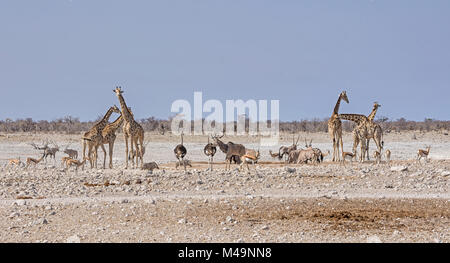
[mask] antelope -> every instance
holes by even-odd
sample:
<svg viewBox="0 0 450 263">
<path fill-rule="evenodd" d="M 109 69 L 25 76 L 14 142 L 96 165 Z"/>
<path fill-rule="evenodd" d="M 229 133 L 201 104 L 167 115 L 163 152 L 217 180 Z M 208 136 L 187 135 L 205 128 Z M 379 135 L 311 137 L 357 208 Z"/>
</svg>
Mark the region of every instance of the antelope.
<svg viewBox="0 0 450 263">
<path fill-rule="evenodd" d="M 70 168 L 70 166 L 75 166 L 76 172 L 78 169 L 78 167 L 82 166 L 82 170 L 84 170 L 84 165 L 87 160 L 89 160 L 89 157 L 84 157 L 83 161 L 82 162 L 77 160 L 71 159 L 67 159 L 66 162 L 66 170 Z"/>
<path fill-rule="evenodd" d="M 32 165 L 36 166 L 38 163 L 42 161 L 45 155 L 43 154 L 41 158 L 40 159 L 36 159 L 32 158 L 31 157 L 27 158 L 26 163 L 26 168 L 27 168 L 31 165 Z"/>
<path fill-rule="evenodd" d="M 46 160 L 46 152 L 47 152 L 49 148 L 48 146 L 48 142 L 47 140 L 44 144 L 44 141 L 42 142 L 43 146 L 39 146 L 34 143 L 34 142 L 29 144 L 34 147 L 37 150 L 43 150 L 44 157 Z"/>
<path fill-rule="evenodd" d="M 280 161 L 284 156 L 285 158 L 285 163 L 288 162 L 289 158 L 288 158 L 291 151 L 297 150 L 297 145 L 300 137 L 299 135 L 297 139 L 294 144 L 295 136 L 294 134 L 293 137 L 293 141 L 291 146 L 282 146 L 279 148 L 278 157 Z M 271 156 L 274 157 L 275 155 L 274 156 L 271 152 Z"/>
<path fill-rule="evenodd" d="M 219 144 L 215 142 L 214 143 L 215 146 L 219 146 L 219 149 L 225 154 L 227 154 L 228 150 L 228 145 L 222 142 Z M 241 163 L 240 158 L 238 155 L 232 155 L 230 159 L 230 163 L 233 162 L 236 164 L 240 164 Z M 222 139 L 223 135 L 219 137 L 216 135 L 212 136 L 213 140 L 216 137 L 220 139 L 221 137 Z M 228 142 L 231 143 L 233 142 Z"/>
<path fill-rule="evenodd" d="M 229 142 L 226 144 L 224 143 L 219 139 L 223 137 L 223 135 L 219 137 L 217 136 L 213 136 L 213 138 L 215 142 L 219 147 L 222 151 L 226 153 L 226 157 L 225 162 L 229 161 L 226 165 L 225 170 L 229 169 L 231 165 L 231 163 L 233 156 L 238 156 L 238 157 L 241 162 L 241 156 L 245 155 L 245 147 L 241 144 L 235 144 L 231 142 Z"/>
<path fill-rule="evenodd" d="M 376 161 L 376 164 L 379 164 L 381 161 L 381 153 L 378 151 L 374 151 L 373 156 L 373 157 Z"/>
<path fill-rule="evenodd" d="M 73 159 L 77 159 L 78 157 L 78 151 L 72 149 L 68 149 L 69 145 L 67 145 L 63 151 L 66 154 L 71 158 Z"/>
<path fill-rule="evenodd" d="M 178 160 L 178 165 L 175 167 L 177 168 L 182 165 L 184 166 L 184 170 L 186 171 L 186 164 L 183 160 L 184 158 L 187 153 L 187 149 L 184 147 L 183 142 L 183 133 L 181 133 L 181 144 L 179 144 L 175 147 L 174 151 L 175 155 Z M 183 164 L 182 162 L 183 161 Z"/>
<path fill-rule="evenodd" d="M 260 152 L 259 150 L 257 151 L 250 149 L 246 149 L 245 152 L 245 154 L 240 157 L 241 159 L 241 163 L 239 168 L 239 172 L 245 163 L 247 167 L 247 170 L 250 171 L 248 164 L 248 162 L 251 162 L 253 164 L 258 161 L 258 160 L 260 156 Z"/>
<path fill-rule="evenodd" d="M 144 163 L 141 169 L 144 170 L 148 170 L 152 172 L 153 172 L 154 169 L 160 169 L 156 162 L 152 162 L 148 163 Z"/>
<path fill-rule="evenodd" d="M 388 163 L 390 163 L 391 153 L 391 152 L 388 148 L 385 152 L 386 156 L 386 159 Z"/>
<path fill-rule="evenodd" d="M 23 163 L 20 159 L 20 157 L 16 159 L 9 159 L 8 162 L 8 166 L 12 165 L 19 166 L 23 165 Z"/>
<path fill-rule="evenodd" d="M 420 163 L 421 158 L 423 158 L 424 157 L 426 161 L 428 161 L 428 157 L 431 147 L 432 146 L 427 146 L 426 150 L 420 149 L 418 150 L 417 155 L 417 159 Z"/>
<path fill-rule="evenodd" d="M 272 158 L 279 158 L 280 160 L 279 156 L 279 153 L 274 153 L 270 150 L 269 149 L 269 153 Z"/>
<path fill-rule="evenodd" d="M 59 146 L 55 143 L 54 142 L 52 143 L 56 146 L 52 148 L 48 148 L 47 145 L 44 150 L 44 156 L 46 164 L 47 162 L 47 158 L 49 155 L 51 159 L 53 157 L 55 163 L 56 161 L 56 154 L 59 150 Z"/>
<path fill-rule="evenodd" d="M 69 156 L 64 156 L 66 157 L 62 157 L 61 160 L 61 164 L 64 169 L 65 167 L 65 163 L 66 165 L 67 161 L 72 159 L 74 159 Z"/>
<path fill-rule="evenodd" d="M 311 148 L 304 150 L 300 150 L 298 156 L 296 164 L 297 163 L 306 163 L 309 161 L 313 162 L 315 165 L 317 162 L 319 157 L 318 157 L 316 152 L 312 149 Z"/>
<path fill-rule="evenodd" d="M 316 153 L 313 149 L 310 148 L 305 150 L 304 149 L 294 150 L 289 153 L 288 163 L 295 163 L 297 164 L 302 163 L 306 163 L 309 161 L 314 162 L 312 163 L 317 163 L 318 157 Z"/>
<path fill-rule="evenodd" d="M 353 161 L 356 157 L 356 154 L 349 152 L 342 152 L 342 160 L 343 158 L 342 162 L 345 163 L 345 160 L 349 158 L 352 163 Z"/>
<path fill-rule="evenodd" d="M 216 153 L 217 149 L 215 145 L 212 142 L 211 144 L 208 136 L 208 142 L 206 146 L 204 148 L 204 153 L 209 159 L 209 170 L 211 171 L 213 170 L 212 166 L 213 162 L 213 158 Z"/>
<path fill-rule="evenodd" d="M 325 154 L 318 148 L 313 148 L 312 145 L 312 138 L 308 144 L 305 137 L 305 143 L 306 149 L 310 149 L 313 150 L 317 158 L 318 159 L 314 161 L 317 161 L 319 163 L 323 162 L 324 157 L 328 156 L 330 153 L 330 151 L 329 151 Z"/>
</svg>

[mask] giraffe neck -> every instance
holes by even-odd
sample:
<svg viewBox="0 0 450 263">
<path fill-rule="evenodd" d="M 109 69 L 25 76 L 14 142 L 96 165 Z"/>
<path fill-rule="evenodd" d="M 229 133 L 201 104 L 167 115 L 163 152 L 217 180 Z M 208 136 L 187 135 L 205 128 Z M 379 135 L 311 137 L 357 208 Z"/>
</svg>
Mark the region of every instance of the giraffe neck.
<svg viewBox="0 0 450 263">
<path fill-rule="evenodd" d="M 123 117 L 121 114 L 115 121 L 110 124 L 110 127 L 113 128 L 111 129 L 115 131 L 116 130 L 120 127 L 123 122 Z"/>
<path fill-rule="evenodd" d="M 375 105 L 372 111 L 368 117 L 367 117 L 370 122 L 372 122 L 374 119 L 377 112 L 378 107 L 376 106 Z"/>
<path fill-rule="evenodd" d="M 341 95 L 340 95 L 334 108 L 333 114 L 336 115 L 338 114 L 341 101 Z"/>
<path fill-rule="evenodd" d="M 337 116 L 341 119 L 352 121 L 358 124 L 359 124 L 367 120 L 367 117 L 363 115 L 359 114 L 340 114 Z"/>
<path fill-rule="evenodd" d="M 109 119 L 113 112 L 113 108 L 110 108 L 102 119 L 99 123 L 106 124 L 109 120 Z"/>
<path fill-rule="evenodd" d="M 129 121 L 134 120 L 133 116 L 129 111 L 124 99 L 122 95 L 120 93 L 118 96 L 119 101 L 121 106 L 122 112 L 123 117 L 126 122 L 131 122 Z"/>
</svg>

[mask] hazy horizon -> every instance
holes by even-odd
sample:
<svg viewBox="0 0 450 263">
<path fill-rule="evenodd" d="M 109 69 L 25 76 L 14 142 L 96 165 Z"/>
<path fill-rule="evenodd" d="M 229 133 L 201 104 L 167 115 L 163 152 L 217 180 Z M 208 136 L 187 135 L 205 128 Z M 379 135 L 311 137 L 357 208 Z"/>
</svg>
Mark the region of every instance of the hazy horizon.
<svg viewBox="0 0 450 263">
<path fill-rule="evenodd" d="M 422 121 L 426 118 L 449 121 L 448 99 L 450 91 L 450 1 L 440 0 L 431 2 L 402 0 L 396 1 L 367 0 L 355 1 L 183 1 L 179 0 L 157 1 L 98 1 L 76 0 L 66 1 L 44 0 L 40 1 L 5 1 L 0 3 L 0 35 L 0 69 L 1 75 L 0 120 L 13 119 L 53 120 L 67 116 L 78 118 L 82 121 L 92 121 L 103 115 L 109 106 L 120 104 L 112 90 L 116 86 L 122 86 L 126 102 L 133 110 L 137 119 L 152 117 L 164 120 L 175 114 L 170 112 L 172 102 L 179 99 L 193 101 L 194 91 L 202 91 L 204 100 L 215 99 L 224 102 L 229 99 L 280 100 L 280 121 L 289 121 L 329 117 L 340 92 L 346 89 L 350 103 L 341 103 L 340 113 L 369 114 L 375 101 L 382 105 L 377 114 L 395 120 L 403 117 L 408 120 Z"/>
</svg>

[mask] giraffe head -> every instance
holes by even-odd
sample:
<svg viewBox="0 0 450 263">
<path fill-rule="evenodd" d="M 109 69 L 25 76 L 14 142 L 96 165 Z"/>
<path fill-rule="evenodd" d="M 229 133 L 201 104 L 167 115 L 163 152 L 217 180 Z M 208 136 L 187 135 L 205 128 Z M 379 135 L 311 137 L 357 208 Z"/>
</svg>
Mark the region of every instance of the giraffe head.
<svg viewBox="0 0 450 263">
<path fill-rule="evenodd" d="M 112 91 L 115 92 L 117 96 L 118 96 L 124 92 L 122 91 L 120 86 L 118 86 Z"/>
<path fill-rule="evenodd" d="M 342 99 L 346 102 L 349 103 L 348 97 L 347 96 L 346 91 L 342 91 L 344 92 L 341 92 L 340 97 Z"/>
<path fill-rule="evenodd" d="M 120 115 L 121 112 L 119 108 L 115 105 L 111 107 L 111 110 L 116 113 L 119 113 Z"/>
<path fill-rule="evenodd" d="M 379 104 L 377 103 L 379 102 L 374 102 L 374 103 L 373 107 L 377 109 L 382 106 Z"/>
</svg>

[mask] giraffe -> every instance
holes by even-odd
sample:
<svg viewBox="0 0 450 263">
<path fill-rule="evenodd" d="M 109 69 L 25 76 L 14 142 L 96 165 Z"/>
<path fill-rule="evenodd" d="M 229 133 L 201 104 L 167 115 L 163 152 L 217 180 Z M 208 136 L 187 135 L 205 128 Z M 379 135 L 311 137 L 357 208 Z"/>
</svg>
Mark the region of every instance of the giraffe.
<svg viewBox="0 0 450 263">
<path fill-rule="evenodd" d="M 366 153 L 366 146 L 369 130 L 369 124 L 368 120 L 366 116 L 361 114 L 339 114 L 339 118 L 342 119 L 352 121 L 356 123 L 356 126 L 353 131 L 353 142 L 354 140 L 353 149 L 353 154 L 356 155 L 356 149 L 359 143 L 361 143 L 360 163 L 361 162 L 362 162 Z"/>
<path fill-rule="evenodd" d="M 328 131 L 331 138 L 333 142 L 333 155 L 332 160 L 333 162 L 338 161 L 340 161 L 339 147 L 339 143 L 341 146 L 341 151 L 343 152 L 342 129 L 342 123 L 338 116 L 339 112 L 340 103 L 342 99 L 346 102 L 349 103 L 349 101 L 345 91 L 344 91 L 340 93 L 340 94 L 331 116 L 329 120 L 328 121 Z"/>
<path fill-rule="evenodd" d="M 109 158 L 110 156 L 109 164 L 109 168 L 112 169 L 113 167 L 112 162 L 113 150 L 116 137 L 116 133 L 117 129 L 119 129 L 123 122 L 123 117 L 121 113 L 120 116 L 113 122 L 106 125 L 102 132 L 102 143 L 104 144 L 108 144 L 109 148 Z M 104 157 L 104 161 L 103 166 L 105 169 L 106 161 L 106 154 Z M 128 107 L 129 111 L 133 116 L 133 114 L 130 107 Z"/>
<path fill-rule="evenodd" d="M 123 122 L 123 119 L 122 114 L 113 122 L 108 124 L 102 131 L 102 139 L 101 143 L 104 144 L 108 144 L 109 148 L 109 168 L 111 169 L 113 168 L 112 161 L 113 153 L 113 149 L 116 137 L 116 133 L 117 129 L 121 126 Z M 105 168 L 106 162 L 106 154 L 104 157 L 103 167 Z"/>
<path fill-rule="evenodd" d="M 374 118 L 379 107 L 382 107 L 376 101 L 373 106 L 372 112 L 367 116 L 359 114 L 340 114 L 339 118 L 352 121 L 357 124 L 353 131 L 353 154 L 356 154 L 356 149 L 359 143 L 361 143 L 361 150 L 360 161 L 363 161 L 365 156 L 369 161 L 369 143 L 370 139 L 373 139 L 377 145 L 378 151 L 381 154 L 383 146 L 382 135 L 382 131 L 381 126 L 373 121 Z"/>
<path fill-rule="evenodd" d="M 367 116 L 369 123 L 369 130 L 366 148 L 367 146 L 367 150 L 366 152 L 368 160 L 369 158 L 369 147 L 370 139 L 374 140 L 377 146 L 379 152 L 381 153 L 381 151 L 384 146 L 383 137 L 383 133 L 380 125 L 374 122 L 374 119 L 378 109 L 378 108 L 382 106 L 376 102 L 374 102 L 373 108 L 371 113 Z"/>
<path fill-rule="evenodd" d="M 137 123 L 134 119 L 133 114 L 129 110 L 122 95 L 123 92 L 120 87 L 116 87 L 113 91 L 117 96 L 119 100 L 121 106 L 124 123 L 123 129 L 126 147 L 126 153 L 125 157 L 126 161 L 126 169 L 128 169 L 128 137 L 130 137 L 131 151 L 133 153 L 133 144 L 135 145 L 137 154 L 136 155 L 136 167 L 139 163 L 138 161 L 140 157 L 141 165 L 142 169 L 143 162 L 142 149 L 144 138 L 144 131 L 141 125 Z M 134 168 L 134 158 L 132 158 L 132 163 Z"/>
<path fill-rule="evenodd" d="M 86 156 L 86 146 L 88 146 L 88 154 L 90 163 L 92 169 L 94 165 L 94 159 L 95 161 L 95 167 L 96 165 L 97 155 L 97 151 L 98 147 L 95 147 L 102 139 L 101 133 L 105 127 L 108 123 L 109 119 L 113 112 L 120 113 L 119 108 L 115 105 L 110 107 L 102 119 L 98 122 L 87 132 L 82 136 L 83 146 L 83 161 Z M 102 145 L 101 145 L 105 155 L 106 155 L 106 151 Z M 95 152 L 93 152 L 94 148 L 95 148 Z M 93 153 L 95 156 L 91 156 Z"/>
</svg>

